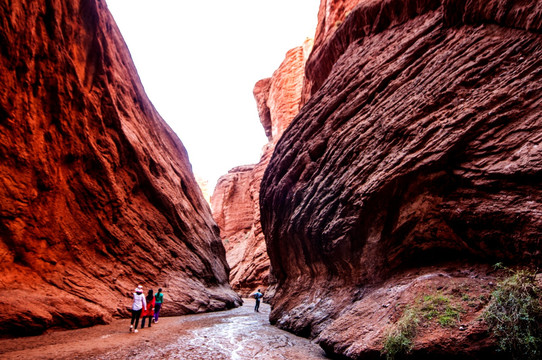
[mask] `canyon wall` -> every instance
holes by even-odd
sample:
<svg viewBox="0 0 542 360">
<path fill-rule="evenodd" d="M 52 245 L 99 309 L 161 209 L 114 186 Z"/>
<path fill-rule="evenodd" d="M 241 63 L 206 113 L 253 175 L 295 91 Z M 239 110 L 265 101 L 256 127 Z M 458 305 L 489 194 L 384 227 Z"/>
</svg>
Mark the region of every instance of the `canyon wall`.
<svg viewBox="0 0 542 360">
<path fill-rule="evenodd" d="M 353 358 L 378 358 L 385 335 L 405 307 L 427 292 L 457 293 L 462 286 L 475 290 L 486 300 L 495 281 L 489 263 L 541 265 L 542 201 L 542 143 L 542 1 L 384 0 L 346 1 L 322 0 L 316 43 L 305 67 L 304 106 L 277 143 L 260 187 L 261 221 L 273 273 L 278 285 L 272 304 L 271 323 L 302 335 L 315 337 L 327 352 Z M 480 301 L 472 307 L 466 305 L 460 326 L 444 330 L 429 327 L 414 341 L 413 356 L 480 356 L 494 350 L 480 316 L 487 302 Z M 336 15 L 341 6 L 349 10 L 348 14 Z"/>
<path fill-rule="evenodd" d="M 181 142 L 161 118 L 147 98 L 123 39 L 103 0 L 45 1 L 15 0 L 0 3 L 0 202 L 0 333 L 14 335 L 37 334 L 51 327 L 78 327 L 106 323 L 114 316 L 128 316 L 133 289 L 140 284 L 146 289 L 162 287 L 165 293 L 164 316 L 225 309 L 240 305 L 240 300 L 228 284 L 228 268 L 218 228 L 193 176 L 187 154 Z"/>
<path fill-rule="evenodd" d="M 266 289 L 269 284 L 269 260 L 260 223 L 259 200 L 260 183 L 276 143 L 293 118 L 299 112 L 304 73 L 304 65 L 312 46 L 312 40 L 308 39 L 303 45 L 288 51 L 284 60 L 271 78 L 263 79 L 256 83 L 253 92 L 256 101 L 261 123 L 270 142 L 263 147 L 261 159 L 258 164 L 238 167 L 231 170 L 218 181 L 211 199 L 213 215 L 220 229 L 226 251 L 227 261 L 231 268 L 230 281 L 232 288 L 244 297 L 248 296 L 258 288 Z"/>
</svg>

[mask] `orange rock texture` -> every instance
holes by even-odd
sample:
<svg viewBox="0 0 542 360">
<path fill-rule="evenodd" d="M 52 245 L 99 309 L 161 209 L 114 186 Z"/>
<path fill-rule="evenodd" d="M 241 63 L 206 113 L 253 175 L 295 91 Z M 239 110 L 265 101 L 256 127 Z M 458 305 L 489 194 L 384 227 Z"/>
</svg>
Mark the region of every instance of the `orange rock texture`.
<svg viewBox="0 0 542 360">
<path fill-rule="evenodd" d="M 195 180 L 183 145 L 149 102 L 123 39 L 103 0 L 46 1 L 14 0 L 0 4 L 0 209 L 0 333 L 21 336 L 39 333 L 51 327 L 77 327 L 106 323 L 114 316 L 127 316 L 133 290 L 140 283 L 145 289 L 163 287 L 165 294 L 164 315 L 172 315 L 224 309 L 236 306 L 241 301 L 228 284 L 228 268 L 218 228 Z"/>
<path fill-rule="evenodd" d="M 385 332 L 391 328 L 403 308 L 426 292 L 451 291 L 462 285 L 481 288 L 492 286 L 491 274 L 486 265 L 495 263 L 540 265 L 542 258 L 540 240 L 542 233 L 542 151 L 542 1 L 386 0 L 359 1 L 344 17 L 333 15 L 330 20 L 342 19 L 335 29 L 320 32 L 306 66 L 305 103 L 276 146 L 260 187 L 261 221 L 277 289 L 272 302 L 271 322 L 281 327 L 316 339 L 328 353 L 353 358 L 378 358 Z M 447 331 L 434 331 L 415 340 L 413 355 L 433 358 L 442 354 L 477 358 L 494 350 L 485 329 L 477 320 L 486 305 L 478 304 L 464 319 L 468 333 L 456 327 Z M 322 1 L 332 9 L 341 7 L 342 1 Z M 467 285 L 471 278 L 481 283 Z"/>
<path fill-rule="evenodd" d="M 214 218 L 219 226 L 226 251 L 227 260 L 231 268 L 230 279 L 233 289 L 243 296 L 247 296 L 258 288 L 266 288 L 269 284 L 269 261 L 266 250 L 265 241 L 261 230 L 259 206 L 259 193 L 260 183 L 276 143 L 291 121 L 299 111 L 304 74 L 304 64 L 312 46 L 312 40 L 307 40 L 304 45 L 288 51 L 284 60 L 271 78 L 260 80 L 255 86 L 253 91 L 261 122 L 270 142 L 264 146 L 262 157 L 258 164 L 234 168 L 230 172 L 219 179 L 211 200 Z"/>
</svg>

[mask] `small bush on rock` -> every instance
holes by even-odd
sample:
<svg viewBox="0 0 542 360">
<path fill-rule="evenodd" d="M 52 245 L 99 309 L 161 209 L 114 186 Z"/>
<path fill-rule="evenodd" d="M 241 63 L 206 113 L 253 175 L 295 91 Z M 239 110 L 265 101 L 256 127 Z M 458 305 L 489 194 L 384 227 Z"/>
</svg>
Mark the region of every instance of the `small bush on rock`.
<svg viewBox="0 0 542 360">
<path fill-rule="evenodd" d="M 413 340 L 415 336 L 419 321 L 419 314 L 417 310 L 412 308 L 407 308 L 404 312 L 402 316 L 392 329 L 389 332 L 384 341 L 383 350 L 382 352 L 386 355 L 386 359 L 391 360 L 395 359 L 397 356 L 409 353 L 411 351 L 413 344 Z"/>
<path fill-rule="evenodd" d="M 497 287 L 484 314 L 485 319 L 488 324 L 490 330 L 497 340 L 500 350 L 510 354 L 513 359 L 542 359 L 542 316 L 541 291 L 536 284 L 536 272 L 525 270 L 511 271 L 511 276 L 500 282 Z"/>
</svg>

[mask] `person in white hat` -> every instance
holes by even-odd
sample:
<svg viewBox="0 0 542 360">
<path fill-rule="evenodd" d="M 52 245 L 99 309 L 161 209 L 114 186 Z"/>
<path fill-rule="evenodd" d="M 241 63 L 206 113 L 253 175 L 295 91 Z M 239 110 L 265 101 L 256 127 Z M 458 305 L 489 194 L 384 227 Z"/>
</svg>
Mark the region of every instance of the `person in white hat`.
<svg viewBox="0 0 542 360">
<path fill-rule="evenodd" d="M 137 328 L 138 326 L 140 317 L 143 309 L 146 311 L 147 307 L 145 296 L 143 294 L 143 289 L 140 284 L 135 290 L 133 298 L 132 312 L 132 316 L 130 328 L 130 332 L 138 332 Z M 135 329 L 134 326 L 134 321 L 135 323 Z"/>
</svg>

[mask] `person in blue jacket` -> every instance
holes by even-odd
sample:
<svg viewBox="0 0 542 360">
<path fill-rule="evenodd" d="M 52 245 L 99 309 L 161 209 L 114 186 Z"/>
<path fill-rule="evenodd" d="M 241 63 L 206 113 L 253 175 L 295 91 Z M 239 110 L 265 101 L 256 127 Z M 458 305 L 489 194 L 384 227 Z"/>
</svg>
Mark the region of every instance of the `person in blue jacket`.
<svg viewBox="0 0 542 360">
<path fill-rule="evenodd" d="M 255 307 L 254 310 L 255 312 L 259 312 L 260 300 L 263 296 L 263 295 L 260 291 L 260 289 L 259 288 L 255 294 L 253 295 L 256 301 Z"/>
</svg>

